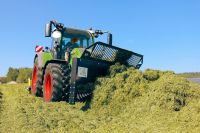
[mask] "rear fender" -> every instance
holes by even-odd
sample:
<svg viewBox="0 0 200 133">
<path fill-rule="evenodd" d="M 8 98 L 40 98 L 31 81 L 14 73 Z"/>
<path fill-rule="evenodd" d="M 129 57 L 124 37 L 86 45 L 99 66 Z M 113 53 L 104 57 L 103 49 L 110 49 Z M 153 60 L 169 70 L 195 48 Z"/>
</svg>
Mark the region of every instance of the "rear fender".
<svg viewBox="0 0 200 133">
<path fill-rule="evenodd" d="M 53 57 L 51 53 L 49 52 L 42 52 L 44 51 L 37 53 L 35 57 L 35 58 L 38 57 L 38 65 L 40 68 L 44 67 L 45 64 L 49 61 L 53 59 Z"/>
</svg>

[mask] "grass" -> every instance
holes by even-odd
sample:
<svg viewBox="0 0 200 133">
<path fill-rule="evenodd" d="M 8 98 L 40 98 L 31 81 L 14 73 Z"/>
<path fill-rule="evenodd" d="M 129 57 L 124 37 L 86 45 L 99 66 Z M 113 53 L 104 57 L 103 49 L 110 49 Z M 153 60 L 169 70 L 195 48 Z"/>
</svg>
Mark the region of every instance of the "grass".
<svg viewBox="0 0 200 133">
<path fill-rule="evenodd" d="M 0 85 L 0 132 L 34 132 L 32 133 L 47 132 L 97 132 L 101 133 L 104 132 L 196 132 L 200 131 L 200 86 L 187 80 L 184 78 L 176 75 L 172 72 L 164 72 L 156 70 L 152 70 L 148 69 L 143 72 L 131 68 L 127 68 L 123 66 L 116 65 L 111 67 L 109 75 L 106 77 L 101 77 L 92 85 L 94 92 L 93 97 L 89 103 L 90 108 L 83 111 L 82 109 L 87 103 L 76 103 L 76 105 L 69 105 L 68 103 L 64 102 L 45 103 L 42 98 L 31 96 L 28 91 L 24 89 L 26 85 L 25 84 L 11 85 Z"/>
</svg>

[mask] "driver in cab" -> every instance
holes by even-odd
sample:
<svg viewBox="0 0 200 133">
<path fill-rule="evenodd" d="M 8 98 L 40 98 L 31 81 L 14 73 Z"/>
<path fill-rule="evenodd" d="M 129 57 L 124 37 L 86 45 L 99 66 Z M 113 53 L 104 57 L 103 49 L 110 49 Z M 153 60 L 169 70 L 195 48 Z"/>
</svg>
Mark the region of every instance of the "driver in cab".
<svg viewBox="0 0 200 133">
<path fill-rule="evenodd" d="M 66 47 L 69 49 L 70 49 L 70 51 L 74 49 L 74 48 L 78 48 L 80 46 L 77 44 L 78 40 L 77 38 L 71 38 L 71 41 L 67 43 Z"/>
<path fill-rule="evenodd" d="M 78 48 L 80 46 L 77 44 L 78 40 L 77 38 L 71 38 L 71 41 L 66 44 L 67 50 L 65 53 L 65 59 L 68 63 L 69 61 L 69 59 L 71 51 L 75 48 Z"/>
</svg>

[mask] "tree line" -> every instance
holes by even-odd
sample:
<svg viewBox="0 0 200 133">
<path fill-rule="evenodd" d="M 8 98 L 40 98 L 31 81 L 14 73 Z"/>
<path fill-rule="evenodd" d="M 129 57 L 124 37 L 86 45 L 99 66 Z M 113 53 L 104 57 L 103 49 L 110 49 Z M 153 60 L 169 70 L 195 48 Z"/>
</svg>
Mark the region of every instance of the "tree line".
<svg viewBox="0 0 200 133">
<path fill-rule="evenodd" d="M 182 76 L 186 78 L 200 78 L 200 72 L 188 72 L 184 73 L 180 73 L 176 75 L 178 75 Z"/>
<path fill-rule="evenodd" d="M 15 81 L 19 83 L 26 83 L 28 82 L 28 78 L 31 78 L 32 76 L 32 68 L 17 68 L 9 67 L 6 77 L 0 77 L 0 82 L 2 83 L 6 83 L 11 81 Z"/>
</svg>

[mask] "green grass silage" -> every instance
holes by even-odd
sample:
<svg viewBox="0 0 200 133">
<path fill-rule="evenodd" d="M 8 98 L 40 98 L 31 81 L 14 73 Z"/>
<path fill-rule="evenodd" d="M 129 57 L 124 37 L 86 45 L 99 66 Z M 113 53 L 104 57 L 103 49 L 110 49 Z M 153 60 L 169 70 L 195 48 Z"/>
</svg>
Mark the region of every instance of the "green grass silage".
<svg viewBox="0 0 200 133">
<path fill-rule="evenodd" d="M 172 72 L 164 72 L 156 70 L 152 70 L 148 69 L 143 72 L 132 68 L 127 68 L 123 66 L 116 65 L 111 67 L 108 76 L 98 78 L 95 84 L 86 85 L 91 87 L 94 91 L 92 100 L 85 103 L 76 103 L 76 105 L 70 105 L 64 102 L 50 103 L 44 103 L 42 98 L 34 97 L 29 94 L 27 90 L 24 89 L 24 85 L 1 85 L 0 90 L 2 97 L 0 95 L 0 132 L 79 132 L 100 132 L 98 133 L 107 132 L 196 132 L 200 131 L 200 86 L 190 82 L 184 78 L 177 76 Z M 89 109 L 81 110 L 85 107 L 90 107 Z"/>
</svg>

